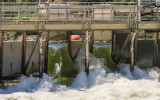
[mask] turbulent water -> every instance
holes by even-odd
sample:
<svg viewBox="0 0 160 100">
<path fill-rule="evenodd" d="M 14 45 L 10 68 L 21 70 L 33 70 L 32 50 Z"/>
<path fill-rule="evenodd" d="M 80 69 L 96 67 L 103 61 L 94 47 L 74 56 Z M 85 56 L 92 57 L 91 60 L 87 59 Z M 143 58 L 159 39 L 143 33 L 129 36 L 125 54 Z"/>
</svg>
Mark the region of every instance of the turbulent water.
<svg viewBox="0 0 160 100">
<path fill-rule="evenodd" d="M 112 72 L 102 63 L 92 55 L 90 55 L 90 69 L 91 67 L 88 77 L 86 74 L 84 70 L 83 69 L 84 65 L 82 64 L 84 60 L 82 57 L 83 52 L 81 50 L 81 52 L 76 60 L 77 61 L 75 65 L 75 66 L 79 66 L 83 68 L 79 69 L 79 73 L 76 77 L 71 85 L 67 87 L 67 86 L 62 85 L 53 83 L 51 79 L 48 75 L 44 74 L 42 79 L 40 80 L 37 79 L 32 77 L 28 77 L 22 76 L 19 84 L 8 88 L 7 90 L 0 90 L 0 100 L 54 100 L 126 100 L 124 99 L 131 100 L 160 100 L 160 88 L 159 75 L 160 69 L 156 68 L 152 68 L 147 70 L 148 71 L 144 71 L 139 68 L 135 66 L 135 70 L 134 73 L 130 73 L 129 65 L 121 64 L 117 66 L 121 69 L 120 70 L 119 72 Z"/>
</svg>

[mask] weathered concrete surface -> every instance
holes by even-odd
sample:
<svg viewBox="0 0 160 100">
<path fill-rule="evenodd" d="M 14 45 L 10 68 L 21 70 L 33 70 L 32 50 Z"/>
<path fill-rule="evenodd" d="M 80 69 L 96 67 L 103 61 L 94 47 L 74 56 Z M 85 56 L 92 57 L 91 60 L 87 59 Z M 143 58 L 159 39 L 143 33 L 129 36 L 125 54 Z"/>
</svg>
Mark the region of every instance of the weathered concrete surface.
<svg viewBox="0 0 160 100">
<path fill-rule="evenodd" d="M 20 73 L 21 71 L 21 67 L 22 51 L 22 42 L 19 41 L 15 42 L 11 41 L 13 42 L 3 42 L 3 55 L 2 70 L 2 74 L 3 78 L 5 76 L 11 76 L 13 74 Z"/>
<path fill-rule="evenodd" d="M 94 31 L 94 40 L 111 40 L 112 38 L 112 31 L 110 30 L 105 30 L 103 31 Z"/>
<path fill-rule="evenodd" d="M 34 71 L 40 69 L 38 68 L 39 66 L 39 53 L 40 47 L 39 42 L 36 46 L 35 51 L 34 51 L 31 59 L 28 67 L 27 72 L 27 73 L 31 72 L 29 70 L 33 71 L 32 70 Z M 26 44 L 26 64 L 29 58 L 29 56 L 32 50 L 33 49 L 36 42 L 34 41 L 27 41 Z"/>
<path fill-rule="evenodd" d="M 66 40 L 67 39 L 67 35 L 66 31 L 49 31 L 49 40 Z"/>
<path fill-rule="evenodd" d="M 3 56 L 2 75 L 3 77 L 7 76 L 11 76 L 16 74 L 21 74 L 21 69 L 22 53 L 22 42 L 20 41 L 4 41 L 3 44 Z M 33 54 L 31 59 L 27 70 L 27 74 L 28 74 L 33 71 L 34 72 L 39 71 L 39 43 L 38 43 Z M 34 45 L 35 45 L 35 41 L 27 41 L 26 44 L 26 63 L 28 59 L 32 49 L 33 49 Z M 43 42 L 43 51 L 44 49 L 44 40 Z M 43 55 L 44 57 L 44 52 Z"/>
</svg>

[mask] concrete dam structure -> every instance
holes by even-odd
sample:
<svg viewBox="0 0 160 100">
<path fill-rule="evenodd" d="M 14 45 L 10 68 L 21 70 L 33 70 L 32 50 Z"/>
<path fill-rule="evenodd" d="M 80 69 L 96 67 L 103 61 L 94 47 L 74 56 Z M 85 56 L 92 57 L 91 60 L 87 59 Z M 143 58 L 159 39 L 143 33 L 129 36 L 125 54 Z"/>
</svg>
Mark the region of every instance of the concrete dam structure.
<svg viewBox="0 0 160 100">
<path fill-rule="evenodd" d="M 79 52 L 82 47 L 85 51 L 85 71 L 89 74 L 89 52 L 92 53 L 93 51 L 93 43 L 96 41 L 111 41 L 112 45 L 112 59 L 116 64 L 121 63 L 126 63 L 131 65 L 130 69 L 132 73 L 134 70 L 134 65 L 141 67 L 150 67 L 155 66 L 160 67 L 160 61 L 159 36 L 160 26 L 159 19 L 160 13 L 159 2 L 141 2 L 141 4 L 138 2 L 86 2 L 82 3 L 78 2 L 56 3 L 15 3 L 1 2 L 0 5 L 0 79 L 10 79 L 15 78 L 21 75 L 27 75 L 34 72 L 38 71 L 39 72 L 38 76 L 42 76 L 42 73 L 47 73 L 48 61 L 48 45 L 49 41 L 56 40 L 67 40 L 68 44 L 68 53 L 73 61 L 77 56 Z M 22 41 L 3 41 L 3 31 L 12 31 L 21 32 L 23 35 Z M 26 35 L 36 35 L 37 39 L 34 41 L 26 41 Z M 72 35 L 80 36 L 78 40 L 71 40 Z M 41 35 L 44 34 L 45 38 Z"/>
</svg>

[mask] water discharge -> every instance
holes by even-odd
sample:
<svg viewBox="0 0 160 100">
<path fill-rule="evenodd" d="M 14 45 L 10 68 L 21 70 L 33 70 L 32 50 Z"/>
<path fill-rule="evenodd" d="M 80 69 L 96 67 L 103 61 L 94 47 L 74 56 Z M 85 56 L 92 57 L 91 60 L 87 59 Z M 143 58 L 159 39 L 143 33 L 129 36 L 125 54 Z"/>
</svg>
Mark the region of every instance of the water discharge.
<svg viewBox="0 0 160 100">
<path fill-rule="evenodd" d="M 135 70 L 134 75 L 130 73 L 129 65 L 123 64 L 118 65 L 120 71 L 116 72 L 113 72 L 104 65 L 100 60 L 96 58 L 91 54 L 90 55 L 90 69 L 91 67 L 88 77 L 86 74 L 84 70 L 84 66 L 83 64 L 84 60 L 81 54 L 85 53 L 82 50 L 81 52 L 76 60 L 76 62 L 75 66 L 79 69 L 79 73 L 75 78 L 71 85 L 69 86 L 62 85 L 53 83 L 53 82 L 49 75 L 43 74 L 43 79 L 39 80 L 33 77 L 28 77 L 22 76 L 20 80 L 20 83 L 14 86 L 9 87 L 7 90 L 0 90 L 0 100 L 4 100 L 8 99 L 15 100 L 47 100 L 123 100 L 127 99 L 132 100 L 144 100 L 142 99 L 149 100 L 159 100 L 160 98 L 160 90 L 159 75 L 160 69 L 158 68 L 151 68 L 146 71 L 144 71 L 136 66 L 135 65 Z"/>
</svg>

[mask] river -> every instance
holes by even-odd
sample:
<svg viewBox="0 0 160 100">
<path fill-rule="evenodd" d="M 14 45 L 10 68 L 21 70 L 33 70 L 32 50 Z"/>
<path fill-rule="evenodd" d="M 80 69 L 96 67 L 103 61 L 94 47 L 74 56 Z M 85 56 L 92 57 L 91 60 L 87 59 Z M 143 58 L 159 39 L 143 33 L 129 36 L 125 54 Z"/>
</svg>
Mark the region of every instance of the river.
<svg viewBox="0 0 160 100">
<path fill-rule="evenodd" d="M 55 83 L 52 80 L 47 74 L 43 74 L 43 78 L 40 80 L 36 78 L 32 77 L 28 77 L 22 76 L 20 80 L 20 83 L 14 86 L 12 86 L 5 90 L 0 89 L 0 100 L 160 100 L 160 90 L 159 75 L 160 69 L 155 67 L 156 68 L 151 68 L 145 71 L 135 66 L 135 70 L 133 74 L 130 71 L 130 66 L 126 64 L 119 64 L 118 66 L 120 70 L 120 71 L 117 72 L 113 72 L 108 68 L 98 59 L 91 55 L 90 70 L 88 77 L 83 69 L 84 68 L 81 69 L 70 86 L 67 86 Z M 81 63 L 81 56 L 78 56 L 77 61 Z M 81 64 L 79 64 L 81 67 L 85 67 Z"/>
</svg>

